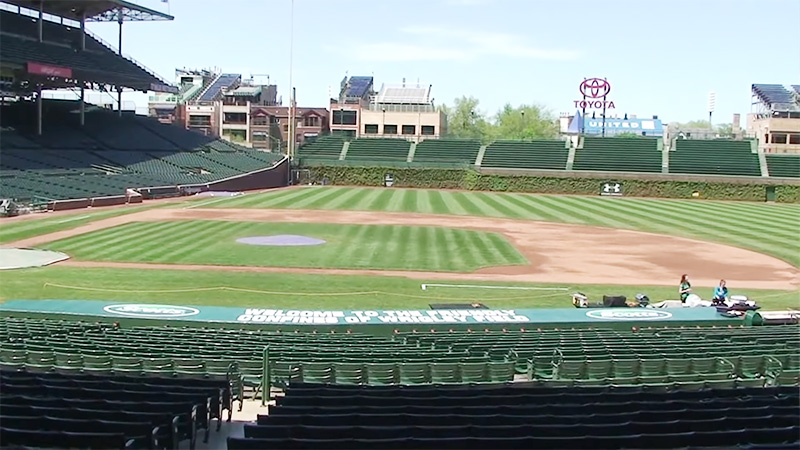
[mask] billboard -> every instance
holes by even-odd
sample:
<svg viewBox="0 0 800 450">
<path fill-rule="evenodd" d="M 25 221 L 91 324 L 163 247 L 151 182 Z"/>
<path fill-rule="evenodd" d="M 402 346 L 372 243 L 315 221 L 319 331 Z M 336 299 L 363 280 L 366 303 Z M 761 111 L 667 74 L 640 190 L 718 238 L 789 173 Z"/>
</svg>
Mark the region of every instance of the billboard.
<svg viewBox="0 0 800 450">
<path fill-rule="evenodd" d="M 605 118 L 605 122 L 602 118 L 584 118 L 583 128 L 585 134 L 603 134 L 603 128 L 605 136 L 612 136 L 624 133 L 630 133 L 647 136 L 663 136 L 663 125 L 660 119 L 645 119 L 631 118 L 627 119 Z"/>
</svg>

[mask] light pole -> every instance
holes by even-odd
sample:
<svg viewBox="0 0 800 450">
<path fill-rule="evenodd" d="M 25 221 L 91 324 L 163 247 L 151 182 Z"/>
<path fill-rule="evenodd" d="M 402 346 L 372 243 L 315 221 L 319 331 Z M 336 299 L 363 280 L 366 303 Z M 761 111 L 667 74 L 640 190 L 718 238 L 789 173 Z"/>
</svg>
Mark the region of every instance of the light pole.
<svg viewBox="0 0 800 450">
<path fill-rule="evenodd" d="M 290 162 L 294 160 L 295 146 L 295 140 L 294 136 L 295 132 L 294 107 L 295 100 L 294 96 L 293 75 L 293 41 L 294 9 L 294 0 L 291 0 L 290 15 L 290 44 L 289 67 L 289 88 L 292 92 L 292 96 L 290 100 L 290 115 L 291 117 L 289 130 L 291 134 L 289 144 L 289 152 Z"/>
</svg>

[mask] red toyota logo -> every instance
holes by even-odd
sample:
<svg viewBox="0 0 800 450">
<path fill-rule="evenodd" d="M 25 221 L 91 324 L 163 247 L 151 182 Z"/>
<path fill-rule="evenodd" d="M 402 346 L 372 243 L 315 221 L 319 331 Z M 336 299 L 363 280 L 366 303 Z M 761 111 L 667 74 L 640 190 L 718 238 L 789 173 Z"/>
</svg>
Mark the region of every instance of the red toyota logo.
<svg viewBox="0 0 800 450">
<path fill-rule="evenodd" d="M 611 89 L 610 83 L 606 80 L 599 78 L 590 78 L 583 81 L 580 85 L 580 93 L 587 98 L 602 98 L 608 95 Z"/>
</svg>

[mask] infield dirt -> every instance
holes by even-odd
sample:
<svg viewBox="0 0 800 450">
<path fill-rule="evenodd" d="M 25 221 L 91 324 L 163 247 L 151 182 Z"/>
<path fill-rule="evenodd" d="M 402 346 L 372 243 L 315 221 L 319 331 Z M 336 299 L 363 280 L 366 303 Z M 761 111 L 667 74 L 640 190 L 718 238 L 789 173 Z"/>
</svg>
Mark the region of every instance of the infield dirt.
<svg viewBox="0 0 800 450">
<path fill-rule="evenodd" d="M 677 285 L 682 273 L 690 274 L 693 284 L 700 286 L 715 286 L 721 277 L 728 280 L 728 284 L 740 288 L 793 290 L 800 288 L 800 270 L 774 257 L 732 246 L 680 237 L 627 230 L 568 224 L 482 217 L 357 211 L 346 211 L 172 208 L 148 210 L 97 221 L 71 229 L 25 239 L 7 244 L 17 247 L 33 247 L 69 237 L 136 221 L 214 220 L 236 221 L 384 225 L 429 226 L 470 229 L 501 233 L 529 260 L 529 265 L 493 267 L 467 273 L 377 270 L 322 269 L 271 267 L 162 264 L 67 260 L 58 264 L 77 267 L 111 267 L 168 270 L 208 270 L 248 272 L 316 273 L 323 274 L 400 276 L 424 280 L 473 280 L 482 281 L 625 285 Z"/>
</svg>

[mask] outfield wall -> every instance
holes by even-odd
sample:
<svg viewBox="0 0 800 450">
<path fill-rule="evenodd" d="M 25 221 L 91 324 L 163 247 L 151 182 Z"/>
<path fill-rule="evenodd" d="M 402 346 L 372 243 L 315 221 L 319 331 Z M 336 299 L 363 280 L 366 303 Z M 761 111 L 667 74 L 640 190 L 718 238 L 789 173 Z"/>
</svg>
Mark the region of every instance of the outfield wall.
<svg viewBox="0 0 800 450">
<path fill-rule="evenodd" d="M 384 186 L 384 174 L 391 173 L 394 177 L 394 187 L 402 187 L 490 191 L 590 195 L 599 195 L 602 184 L 609 182 L 621 182 L 624 186 L 624 195 L 639 197 L 674 198 L 695 198 L 721 200 L 767 201 L 769 190 L 774 190 L 774 201 L 784 203 L 800 203 L 800 180 L 787 180 L 764 178 L 621 173 L 542 171 L 507 171 L 491 170 L 384 167 L 330 166 L 305 166 L 310 172 L 310 181 L 319 184 L 326 183 L 336 185 L 365 186 Z"/>
</svg>

